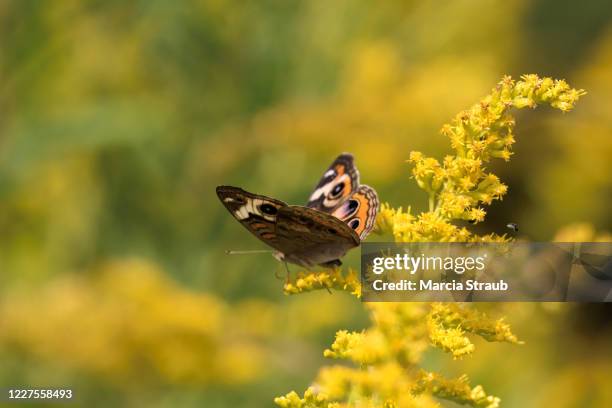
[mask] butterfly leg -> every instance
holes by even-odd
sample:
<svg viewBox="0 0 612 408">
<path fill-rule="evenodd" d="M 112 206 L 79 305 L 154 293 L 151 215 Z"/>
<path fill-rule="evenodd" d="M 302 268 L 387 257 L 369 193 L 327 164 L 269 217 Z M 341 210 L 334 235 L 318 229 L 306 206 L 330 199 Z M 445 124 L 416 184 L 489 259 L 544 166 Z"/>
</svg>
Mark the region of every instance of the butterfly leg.
<svg viewBox="0 0 612 408">
<path fill-rule="evenodd" d="M 279 269 L 277 268 L 275 272 L 275 278 L 279 280 L 287 279 L 285 278 L 287 277 L 283 277 L 282 274 L 281 274 Z"/>
<path fill-rule="evenodd" d="M 290 283 L 291 279 L 290 278 L 290 270 L 289 270 L 287 262 L 284 262 L 285 267 L 286 271 L 286 276 L 285 285 L 291 284 Z"/>
<path fill-rule="evenodd" d="M 338 259 L 334 259 L 336 260 L 329 261 L 325 263 L 320 264 L 320 266 L 334 269 L 339 268 L 342 264 L 342 262 Z M 332 292 L 329 286 L 325 286 L 326 289 L 331 296 Z"/>
</svg>

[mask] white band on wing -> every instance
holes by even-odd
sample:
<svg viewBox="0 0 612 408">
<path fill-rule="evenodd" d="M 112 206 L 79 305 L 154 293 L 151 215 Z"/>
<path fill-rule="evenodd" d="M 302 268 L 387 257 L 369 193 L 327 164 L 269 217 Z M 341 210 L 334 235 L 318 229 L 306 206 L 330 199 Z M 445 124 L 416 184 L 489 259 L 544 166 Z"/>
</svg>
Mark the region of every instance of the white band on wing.
<svg viewBox="0 0 612 408">
<path fill-rule="evenodd" d="M 269 221 L 273 221 L 276 219 L 276 215 L 263 214 L 258 208 L 263 204 L 267 202 L 261 199 L 252 199 L 246 198 L 247 202 L 236 210 L 234 213 L 235 217 L 239 220 L 243 220 L 248 218 L 251 214 L 260 216 Z"/>
</svg>

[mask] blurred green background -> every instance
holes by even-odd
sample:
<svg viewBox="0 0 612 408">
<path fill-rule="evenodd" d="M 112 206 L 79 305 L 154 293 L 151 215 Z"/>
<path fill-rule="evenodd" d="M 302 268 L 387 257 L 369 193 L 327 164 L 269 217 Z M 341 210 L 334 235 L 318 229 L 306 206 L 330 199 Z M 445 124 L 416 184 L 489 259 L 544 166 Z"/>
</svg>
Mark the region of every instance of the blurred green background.
<svg viewBox="0 0 612 408">
<path fill-rule="evenodd" d="M 316 293 L 287 298 L 274 274 L 281 267 L 269 256 L 227 257 L 223 250 L 263 248 L 222 208 L 213 191 L 217 184 L 235 185 L 297 204 L 304 203 L 326 166 L 343 150 L 354 153 L 364 182 L 375 187 L 383 201 L 423 210 L 427 199 L 411 179 L 406 159 L 412 149 L 439 157 L 449 152 L 449 142 L 437 132 L 444 123 L 487 93 L 504 74 L 535 73 L 567 79 L 571 85 L 589 92 L 567 116 L 547 108 L 517 114 L 515 158 L 492 168 L 510 188 L 503 202 L 495 203 L 478 231 L 504 233 L 506 222 L 519 223 L 521 237 L 532 240 L 565 239 L 588 240 L 611 228 L 612 166 L 612 5 L 607 1 L 405 1 L 179 1 L 2 1 L 0 5 L 0 326 L 0 386 L 64 386 L 73 388 L 81 406 L 214 407 L 270 407 L 274 396 L 306 388 L 323 362 L 322 353 L 337 329 L 361 329 L 368 323 L 360 303 L 343 294 Z M 424 366 L 447 373 L 467 373 L 508 407 L 539 406 L 576 407 L 612 405 L 610 309 L 598 306 L 509 304 L 499 307 L 526 346 L 477 343 L 476 356 L 463 362 L 432 352 Z M 357 266 L 357 251 L 353 251 L 346 264 Z"/>
</svg>

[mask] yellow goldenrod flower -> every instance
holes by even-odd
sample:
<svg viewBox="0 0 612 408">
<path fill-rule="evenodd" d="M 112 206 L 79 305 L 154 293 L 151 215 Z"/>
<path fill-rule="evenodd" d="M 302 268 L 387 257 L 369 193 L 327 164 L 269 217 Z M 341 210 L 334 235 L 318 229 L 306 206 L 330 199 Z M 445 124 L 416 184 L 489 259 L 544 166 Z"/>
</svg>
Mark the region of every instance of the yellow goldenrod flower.
<svg viewBox="0 0 612 408">
<path fill-rule="evenodd" d="M 413 393 L 417 394 L 428 392 L 438 397 L 461 404 L 477 408 L 498 408 L 500 403 L 500 399 L 486 394 L 483 388 L 479 385 L 473 388 L 469 384 L 469 380 L 467 376 L 463 375 L 456 379 L 446 379 L 438 374 L 429 372 L 421 371 L 416 386 L 412 389 Z"/>
<path fill-rule="evenodd" d="M 358 297 L 361 297 L 361 285 L 358 274 L 351 268 L 345 275 L 339 267 L 335 269 L 311 273 L 300 272 L 293 283 L 289 282 L 284 285 L 284 292 L 287 294 L 295 294 L 322 289 L 333 289 L 346 291 Z"/>
<path fill-rule="evenodd" d="M 314 407 L 438 407 L 432 396 L 479 408 L 498 408 L 500 399 L 487 395 L 480 384 L 472 388 L 466 375 L 449 381 L 440 375 L 417 370 L 423 354 L 428 347 L 435 347 L 459 359 L 474 353 L 475 347 L 469 336 L 478 336 L 488 341 L 522 344 L 503 319 L 494 319 L 468 305 L 449 303 L 366 303 L 372 325 L 361 332 L 337 331 L 334 343 L 323 353 L 326 358 L 350 360 L 356 367 L 334 366 L 322 368 L 312 386 L 301 399 L 295 391 L 274 400 L 278 406 L 291 408 Z M 573 89 L 564 81 L 524 74 L 518 82 L 506 75 L 489 95 L 442 127 L 441 133 L 449 138 L 454 154 L 448 155 L 441 162 L 420 152 L 410 152 L 408 162 L 412 164 L 412 175 L 419 187 L 427 193 L 429 210 L 413 216 L 410 209 L 394 208 L 385 202 L 381 207 L 376 223 L 376 232 L 392 234 L 396 242 L 508 242 L 506 235 L 477 235 L 453 223 L 457 220 L 483 221 L 486 215 L 483 206 L 502 199 L 508 189 L 497 176 L 488 172 L 485 166 L 495 157 L 508 161 L 512 154 L 514 119 L 510 113 L 511 108 L 533 108 L 544 103 L 565 112 L 570 110 L 585 91 Z M 337 269 L 332 271 L 299 273 L 295 281 L 285 285 L 285 293 L 294 294 L 320 289 L 344 290 L 359 296 L 361 292 L 360 280 L 352 269 L 345 275 Z"/>
</svg>

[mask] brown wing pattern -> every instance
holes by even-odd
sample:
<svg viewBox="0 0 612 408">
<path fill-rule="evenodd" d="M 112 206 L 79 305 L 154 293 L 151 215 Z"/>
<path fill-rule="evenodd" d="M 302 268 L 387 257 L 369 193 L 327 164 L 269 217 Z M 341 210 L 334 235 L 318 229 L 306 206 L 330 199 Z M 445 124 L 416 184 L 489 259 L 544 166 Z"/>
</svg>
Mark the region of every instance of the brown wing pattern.
<svg viewBox="0 0 612 408">
<path fill-rule="evenodd" d="M 280 209 L 288 207 L 284 202 L 261 195 L 254 194 L 237 187 L 227 186 L 219 186 L 216 190 L 218 197 L 231 214 L 248 230 L 254 235 L 265 243 L 279 250 L 277 237 L 275 232 L 278 213 Z"/>
<path fill-rule="evenodd" d="M 288 206 L 279 209 L 276 227 L 276 238 L 279 244 L 278 249 L 284 254 L 287 261 L 306 266 L 324 263 L 340 258 L 350 249 L 358 246 L 360 242 L 358 235 L 346 224 L 332 215 L 306 207 L 296 206 Z"/>
</svg>

